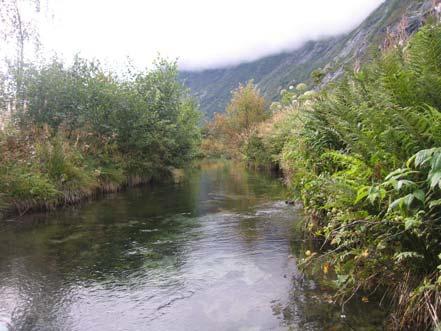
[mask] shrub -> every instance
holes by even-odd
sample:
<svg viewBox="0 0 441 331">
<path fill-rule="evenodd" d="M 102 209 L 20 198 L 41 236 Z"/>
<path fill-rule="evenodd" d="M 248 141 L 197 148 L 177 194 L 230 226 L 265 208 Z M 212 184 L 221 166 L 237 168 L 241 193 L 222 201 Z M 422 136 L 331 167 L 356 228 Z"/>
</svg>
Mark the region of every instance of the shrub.
<svg viewBox="0 0 441 331">
<path fill-rule="evenodd" d="M 225 114 L 216 114 L 212 122 L 207 125 L 205 141 L 203 144 L 205 154 L 210 155 L 221 155 L 237 159 L 243 159 L 242 151 L 246 146 L 248 137 L 253 133 L 257 125 L 269 117 L 269 112 L 267 111 L 265 99 L 261 96 L 260 92 L 254 85 L 251 80 L 245 85 L 240 84 L 238 88 L 232 92 L 232 97 Z"/>
<path fill-rule="evenodd" d="M 305 93 L 290 105 L 285 99 L 272 117 L 259 124 L 245 140 L 244 154 L 248 160 L 261 163 L 280 162 L 288 184 L 303 203 L 309 217 L 305 227 L 311 234 L 322 240 L 322 254 L 311 254 L 303 266 L 319 263 L 327 274 L 331 269 L 336 276 L 337 296 L 345 303 L 360 289 L 371 295 L 381 288 L 392 305 L 390 327 L 399 330 L 432 330 L 439 325 L 441 313 L 440 295 L 441 285 L 441 202 L 441 25 L 426 25 L 402 48 L 390 49 L 356 73 L 348 72 L 342 79 L 319 92 Z M 302 93 L 306 91 L 306 84 L 296 88 Z"/>
<path fill-rule="evenodd" d="M 122 78 L 102 69 L 99 63 L 76 58 L 72 66 L 67 66 L 56 60 L 51 63 L 25 66 L 22 77 L 21 93 L 17 95 L 19 104 L 26 105 L 26 111 L 13 112 L 12 127 L 0 132 L 0 165 L 8 177 L 14 167 L 22 170 L 11 183 L 1 188 L 2 200 L 29 199 L 52 203 L 56 190 L 60 202 L 70 203 L 92 195 L 99 190 L 112 191 L 128 183 L 145 182 L 153 177 L 160 178 L 167 175 L 171 168 L 183 166 L 197 156 L 200 142 L 199 114 L 197 106 L 186 88 L 179 82 L 176 63 L 158 60 L 153 70 L 142 72 L 130 72 Z"/>
<path fill-rule="evenodd" d="M 327 252 L 308 260 L 319 260 L 327 270 L 332 267 L 337 275 L 338 294 L 345 300 L 358 290 L 375 291 L 379 286 L 387 293 L 395 308 L 391 316 L 391 326 L 396 329 L 431 329 L 437 325 L 441 311 L 439 299 L 440 285 L 440 209 L 439 166 L 441 141 L 440 114 L 441 26 L 426 26 L 412 38 L 405 48 L 390 51 L 356 73 L 347 73 L 343 80 L 312 97 L 309 104 L 301 104 L 301 124 L 285 144 L 282 158 L 284 168 L 291 173 L 291 184 L 299 194 L 311 216 L 308 229 L 323 239 Z"/>
<path fill-rule="evenodd" d="M 7 209 L 12 205 L 21 213 L 32 207 L 55 204 L 60 195 L 59 190 L 54 186 L 46 175 L 36 172 L 33 168 L 19 166 L 16 164 L 2 164 L 0 167 L 0 194 L 3 200 L 2 209 Z"/>
</svg>

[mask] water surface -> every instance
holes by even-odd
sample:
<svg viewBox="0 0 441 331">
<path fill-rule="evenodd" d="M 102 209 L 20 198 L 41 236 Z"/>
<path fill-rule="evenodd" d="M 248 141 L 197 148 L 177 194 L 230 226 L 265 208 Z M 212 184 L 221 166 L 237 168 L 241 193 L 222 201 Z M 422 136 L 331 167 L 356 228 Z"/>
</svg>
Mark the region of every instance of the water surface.
<svg viewBox="0 0 441 331">
<path fill-rule="evenodd" d="M 206 163 L 188 173 L 184 182 L 133 189 L 127 192 L 107 196 L 100 200 L 46 215 L 38 215 L 0 224 L 0 330 L 164 330 L 169 331 L 202 330 L 380 330 L 381 316 L 365 304 L 349 304 L 342 320 L 340 307 L 329 303 L 329 297 L 322 288 L 299 272 L 295 255 L 300 256 L 304 243 L 298 240 L 293 227 L 301 218 L 300 211 L 283 203 L 286 193 L 279 179 L 243 169 L 239 166 L 226 163 Z"/>
</svg>

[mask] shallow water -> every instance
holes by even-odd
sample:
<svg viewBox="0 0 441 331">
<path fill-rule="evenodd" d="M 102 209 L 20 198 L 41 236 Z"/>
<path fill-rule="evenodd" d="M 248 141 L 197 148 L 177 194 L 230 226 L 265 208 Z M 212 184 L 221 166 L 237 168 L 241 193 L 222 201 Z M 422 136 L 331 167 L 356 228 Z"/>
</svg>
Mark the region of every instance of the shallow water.
<svg viewBox="0 0 441 331">
<path fill-rule="evenodd" d="M 369 305 L 355 302 L 346 306 L 345 318 L 341 319 L 341 307 L 328 303 L 327 291 L 299 272 L 295 256 L 301 255 L 305 243 L 298 238 L 293 228 L 301 219 L 300 211 L 283 203 L 286 193 L 278 178 L 244 170 L 239 166 L 227 163 L 207 163 L 188 173 L 185 182 L 133 189 L 127 192 L 107 196 L 101 200 L 46 215 L 38 215 L 0 224 L 0 330 L 202 330 L 381 330 L 382 314 Z"/>
</svg>

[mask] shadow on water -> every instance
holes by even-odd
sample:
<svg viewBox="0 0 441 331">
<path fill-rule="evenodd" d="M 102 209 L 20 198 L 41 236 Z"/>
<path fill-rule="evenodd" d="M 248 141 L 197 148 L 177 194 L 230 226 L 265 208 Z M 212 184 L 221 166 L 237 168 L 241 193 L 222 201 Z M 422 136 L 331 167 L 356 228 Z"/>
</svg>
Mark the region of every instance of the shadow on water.
<svg viewBox="0 0 441 331">
<path fill-rule="evenodd" d="M 366 305 L 351 304 L 347 313 L 351 325 L 341 320 L 339 307 L 326 302 L 325 292 L 313 281 L 303 276 L 297 269 L 296 258 L 288 258 L 292 251 L 301 256 L 301 245 L 293 231 L 293 226 L 301 217 L 299 212 L 283 203 L 286 193 L 279 179 L 256 172 L 249 171 L 230 163 L 209 162 L 189 171 L 185 180 L 178 184 L 168 184 L 138 188 L 122 193 L 107 196 L 102 200 L 44 215 L 34 215 L 12 222 L 0 223 L 0 330 L 112 330 L 378 330 L 382 320 L 382 314 Z"/>
</svg>

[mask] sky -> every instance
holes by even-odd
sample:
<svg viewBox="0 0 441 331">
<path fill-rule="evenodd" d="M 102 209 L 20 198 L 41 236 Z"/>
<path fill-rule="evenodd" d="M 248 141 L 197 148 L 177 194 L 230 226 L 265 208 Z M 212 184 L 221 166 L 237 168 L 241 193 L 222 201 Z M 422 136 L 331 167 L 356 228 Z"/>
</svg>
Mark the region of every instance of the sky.
<svg viewBox="0 0 441 331">
<path fill-rule="evenodd" d="M 148 66 L 159 54 L 170 59 L 177 58 L 181 69 L 194 70 L 229 66 L 297 48 L 307 41 L 348 32 L 362 22 L 383 0 L 206 0 L 48 0 L 47 5 L 50 13 L 40 28 L 41 40 L 47 53 L 56 52 L 61 58 L 70 59 L 75 52 L 86 58 L 96 58 L 111 65 L 119 65 L 130 59 L 138 67 Z"/>
</svg>

